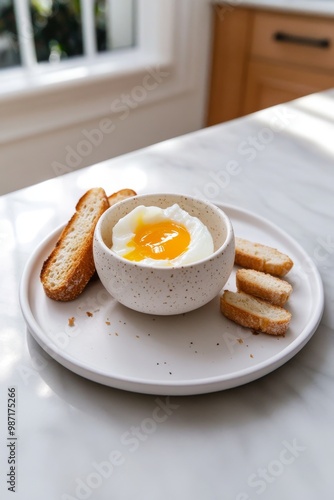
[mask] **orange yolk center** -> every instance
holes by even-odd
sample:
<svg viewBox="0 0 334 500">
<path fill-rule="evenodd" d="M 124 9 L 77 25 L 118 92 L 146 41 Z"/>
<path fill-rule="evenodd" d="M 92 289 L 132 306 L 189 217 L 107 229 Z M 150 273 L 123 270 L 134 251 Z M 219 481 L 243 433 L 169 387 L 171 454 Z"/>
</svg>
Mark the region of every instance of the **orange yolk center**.
<svg viewBox="0 0 334 500">
<path fill-rule="evenodd" d="M 146 258 L 161 260 L 171 260 L 177 257 L 187 250 L 190 242 L 190 234 L 184 226 L 171 220 L 166 220 L 161 222 L 149 224 L 141 224 L 137 227 L 135 235 L 126 245 L 131 247 L 131 251 L 122 257 L 132 261 L 140 261 Z"/>
</svg>

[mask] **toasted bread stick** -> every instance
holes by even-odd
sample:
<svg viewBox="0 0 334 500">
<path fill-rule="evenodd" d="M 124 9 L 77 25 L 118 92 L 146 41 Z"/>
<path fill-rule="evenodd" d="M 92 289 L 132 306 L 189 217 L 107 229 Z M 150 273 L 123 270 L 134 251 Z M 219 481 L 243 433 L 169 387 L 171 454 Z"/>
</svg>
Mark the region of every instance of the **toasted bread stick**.
<svg viewBox="0 0 334 500">
<path fill-rule="evenodd" d="M 238 269 L 236 273 L 236 285 L 238 290 L 263 299 L 268 301 L 275 305 L 283 306 L 287 301 L 292 291 L 292 285 L 286 281 L 272 275 L 251 269 Z"/>
<path fill-rule="evenodd" d="M 272 335 L 285 335 L 291 320 L 291 313 L 283 308 L 269 303 L 263 300 L 241 292 L 233 292 L 225 290 L 220 299 L 220 310 L 227 318 L 242 326 Z"/>
<path fill-rule="evenodd" d="M 59 301 L 69 301 L 75 299 L 82 292 L 95 271 L 93 255 L 93 237 L 96 224 L 103 212 L 110 206 L 105 191 L 101 188 L 93 188 L 88 191 L 81 197 L 76 206 L 76 211 L 63 230 L 58 240 L 54 249 L 44 263 L 40 274 L 40 278 L 46 295 L 50 298 Z"/>
<path fill-rule="evenodd" d="M 118 202 L 133 196 L 136 196 L 137 194 L 134 190 L 126 188 L 118 191 L 109 196 L 108 197 L 109 205 L 111 206 Z"/>
<path fill-rule="evenodd" d="M 281 277 L 287 274 L 293 266 L 293 262 L 290 257 L 274 248 L 237 237 L 235 239 L 235 264 L 236 264 L 242 267 L 253 269 Z"/>
</svg>

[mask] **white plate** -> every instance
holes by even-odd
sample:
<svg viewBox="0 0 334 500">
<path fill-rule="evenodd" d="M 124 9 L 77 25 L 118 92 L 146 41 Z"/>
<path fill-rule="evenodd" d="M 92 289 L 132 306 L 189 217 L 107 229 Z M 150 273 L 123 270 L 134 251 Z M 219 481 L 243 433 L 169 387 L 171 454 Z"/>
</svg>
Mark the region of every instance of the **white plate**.
<svg viewBox="0 0 334 500">
<path fill-rule="evenodd" d="M 316 267 L 304 250 L 288 235 L 266 219 L 232 206 L 219 205 L 231 218 L 236 235 L 273 246 L 286 253 L 294 260 L 294 266 L 287 277 L 294 288 L 287 307 L 292 313 L 292 321 L 285 337 L 274 337 L 264 334 L 254 335 L 250 330 L 240 327 L 223 317 L 219 310 L 219 297 L 194 312 L 166 317 L 147 315 L 130 310 L 118 303 L 108 295 L 98 279 L 93 280 L 79 298 L 72 302 L 60 303 L 48 299 L 45 295 L 39 279 L 40 270 L 43 262 L 51 251 L 62 228 L 56 230 L 38 246 L 25 267 L 20 286 L 20 301 L 23 314 L 29 329 L 41 347 L 66 368 L 90 380 L 113 387 L 142 393 L 166 395 L 189 395 L 213 392 L 238 386 L 262 377 L 287 362 L 304 346 L 314 333 L 321 319 L 324 302 L 322 282 Z M 235 271 L 224 288 L 235 290 Z M 74 326 L 69 326 L 69 320 L 74 317 Z"/>
</svg>

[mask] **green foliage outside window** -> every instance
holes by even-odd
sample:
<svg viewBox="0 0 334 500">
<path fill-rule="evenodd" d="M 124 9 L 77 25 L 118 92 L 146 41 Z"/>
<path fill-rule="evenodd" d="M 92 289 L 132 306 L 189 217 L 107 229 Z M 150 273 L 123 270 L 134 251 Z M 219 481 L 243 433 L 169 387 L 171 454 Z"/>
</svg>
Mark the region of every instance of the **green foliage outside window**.
<svg viewBox="0 0 334 500">
<path fill-rule="evenodd" d="M 81 17 L 81 9 L 80 0 L 30 0 L 30 11 L 32 26 L 32 33 L 28 33 L 34 40 L 37 62 L 45 61 L 54 62 L 64 59 L 83 55 L 84 50 Z M 15 12 L 12 0 L 0 0 L 0 68 L 21 64 L 18 43 L 18 36 L 15 17 Z M 105 17 L 106 0 L 96 0 L 94 4 L 96 43 L 98 53 L 108 50 Z"/>
<path fill-rule="evenodd" d="M 37 61 L 48 61 L 51 57 L 51 62 L 55 60 L 69 57 L 78 56 L 83 54 L 83 44 L 80 13 L 80 0 L 74 0 L 70 1 L 62 0 L 55 0 L 51 2 L 46 2 L 35 0 L 31 0 L 31 13 Z"/>
</svg>

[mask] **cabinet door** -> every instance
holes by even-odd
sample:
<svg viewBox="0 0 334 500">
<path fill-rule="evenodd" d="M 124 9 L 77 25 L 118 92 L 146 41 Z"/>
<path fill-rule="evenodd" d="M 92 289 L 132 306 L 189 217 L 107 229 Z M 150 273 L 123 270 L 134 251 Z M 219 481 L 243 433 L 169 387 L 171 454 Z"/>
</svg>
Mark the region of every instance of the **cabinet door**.
<svg viewBox="0 0 334 500">
<path fill-rule="evenodd" d="M 248 65 L 248 69 L 246 90 L 243 105 L 243 113 L 248 114 L 274 105 L 279 104 L 301 97 L 305 95 L 334 87 L 334 76 L 327 73 L 322 73 L 302 68 L 298 68 L 260 61 L 252 60 Z"/>
<path fill-rule="evenodd" d="M 251 13 L 248 9 L 230 7 L 228 10 L 226 6 L 215 6 L 214 15 L 214 35 L 212 53 L 211 80 L 209 90 L 209 99 L 208 108 L 207 125 L 212 125 L 241 116 L 241 111 L 242 97 L 244 94 L 247 53 L 250 42 L 250 25 Z"/>
</svg>

